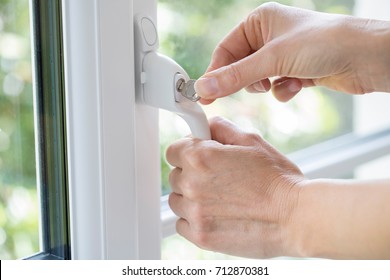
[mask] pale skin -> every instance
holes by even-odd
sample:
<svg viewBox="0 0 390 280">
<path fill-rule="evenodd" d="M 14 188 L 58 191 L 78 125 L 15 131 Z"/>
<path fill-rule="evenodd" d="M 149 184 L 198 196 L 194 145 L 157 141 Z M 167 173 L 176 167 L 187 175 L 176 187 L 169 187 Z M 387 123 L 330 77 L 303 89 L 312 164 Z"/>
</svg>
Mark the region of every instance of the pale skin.
<svg viewBox="0 0 390 280">
<path fill-rule="evenodd" d="M 200 140 L 189 137 L 179 140 L 167 149 L 167 160 L 174 168 L 170 175 L 172 191 L 168 201 L 172 209 L 180 218 L 177 223 L 177 232 L 201 248 L 239 256 L 255 258 L 265 258 L 281 256 L 361 259 L 390 259 L 390 180 L 362 181 L 321 179 L 317 180 L 307 180 L 298 167 L 258 135 L 245 132 L 230 122 L 221 118 L 215 118 L 209 121 L 213 140 Z M 281 101 L 289 101 L 304 87 L 319 85 L 352 94 L 362 94 L 378 91 L 390 92 L 390 22 L 363 19 L 340 15 L 325 14 L 269 3 L 258 8 L 226 36 L 216 48 L 207 72 L 195 85 L 204 105 L 244 88 L 251 92 L 265 92 L 271 89 L 276 98 Z"/>
</svg>

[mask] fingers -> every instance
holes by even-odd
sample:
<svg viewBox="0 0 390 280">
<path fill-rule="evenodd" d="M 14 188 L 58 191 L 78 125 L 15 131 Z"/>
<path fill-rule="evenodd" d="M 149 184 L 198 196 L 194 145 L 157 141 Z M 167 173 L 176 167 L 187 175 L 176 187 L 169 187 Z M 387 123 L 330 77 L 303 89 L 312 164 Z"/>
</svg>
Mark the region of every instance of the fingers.
<svg viewBox="0 0 390 280">
<path fill-rule="evenodd" d="M 184 200 L 185 198 L 183 196 L 173 192 L 169 195 L 168 203 L 171 209 L 174 213 L 177 216 L 186 219 L 188 216 L 186 212 L 188 208 L 184 207 Z"/>
<path fill-rule="evenodd" d="M 249 86 L 270 76 L 265 74 L 263 65 L 272 65 L 266 62 L 271 56 L 266 56 L 262 48 L 264 44 L 262 31 L 260 14 L 255 10 L 242 22 L 237 26 L 222 40 L 213 53 L 211 62 L 206 74 L 196 82 L 195 88 L 199 96 L 207 100 L 212 100 L 221 97 L 229 95 L 241 89 Z M 264 84 L 264 90 L 268 85 Z M 260 91 L 263 90 L 259 84 Z"/>
<path fill-rule="evenodd" d="M 245 26 L 246 24 L 244 20 L 230 32 L 219 44 L 215 49 L 212 56 L 212 59 L 207 71 L 208 72 L 215 70 L 235 62 L 249 55 L 258 49 L 252 49 L 251 42 L 248 41 L 248 34 L 246 34 Z"/>
<path fill-rule="evenodd" d="M 224 145 L 252 146 L 257 144 L 260 139 L 260 136 L 253 134 L 247 133 L 243 131 L 233 123 L 223 118 L 219 117 L 215 117 L 209 121 L 211 134 L 212 135 L 212 139 Z"/>
<path fill-rule="evenodd" d="M 166 152 L 166 156 L 167 162 L 171 165 L 175 167 L 182 168 L 183 166 L 183 158 L 185 154 L 188 149 L 187 148 L 192 146 L 194 141 L 195 142 L 200 140 L 199 139 L 189 138 L 184 138 L 177 141 L 168 147 L 168 148 Z"/>
<path fill-rule="evenodd" d="M 284 77 L 274 81 L 272 84 L 272 91 L 276 99 L 282 102 L 286 102 L 290 100 L 304 87 L 308 87 L 313 86 L 315 85 L 312 79 L 306 79 L 290 78 Z"/>
<path fill-rule="evenodd" d="M 250 92 L 251 93 L 263 93 L 269 91 L 271 87 L 271 83 L 270 83 L 269 79 L 264 79 L 264 80 L 256 82 L 252 84 L 251 85 L 246 87 L 246 91 Z"/>
<path fill-rule="evenodd" d="M 262 48 L 255 53 L 240 60 L 207 73 L 195 82 L 195 89 L 200 97 L 210 100 L 230 95 L 236 92 L 257 82 L 268 78 L 274 76 L 272 70 L 269 66 L 276 65 L 270 60 L 273 60 L 272 56 L 267 56 L 267 52 L 266 48 Z M 267 86 L 263 84 L 265 88 Z"/>
<path fill-rule="evenodd" d="M 183 182 L 182 180 L 183 176 L 181 176 L 182 174 L 182 169 L 180 168 L 176 168 L 172 169 L 169 175 L 169 181 L 172 191 L 173 192 L 179 194 L 179 195 L 183 195 L 181 188 L 183 186 Z"/>
<path fill-rule="evenodd" d="M 294 26 L 306 28 L 306 23 L 296 19 L 295 13 L 307 17 L 307 12 L 297 9 L 291 9 L 274 3 L 268 3 L 267 5 L 263 5 L 253 12 L 224 38 L 214 51 L 210 65 L 205 73 L 195 84 L 196 91 L 201 98 L 201 104 L 211 104 L 215 99 L 233 94 L 243 88 L 250 92 L 266 92 L 272 87 L 268 79 L 277 76 L 287 76 L 291 78 L 274 82 L 272 88 L 274 95 L 279 101 L 286 102 L 295 96 L 304 86 L 314 86 L 313 80 L 307 79 L 300 79 L 292 78 L 296 76 L 311 77 L 310 68 L 305 70 L 313 60 L 307 52 L 298 56 L 301 52 L 302 44 L 298 35 L 294 36 Z M 297 59 L 304 60 L 310 60 L 306 63 L 297 63 Z M 277 24 L 280 20 L 283 24 Z"/>
<path fill-rule="evenodd" d="M 233 123 L 221 117 L 216 117 L 209 120 L 210 128 L 212 139 L 216 141 L 203 141 L 198 139 L 186 138 L 181 139 L 169 146 L 166 152 L 166 158 L 169 164 L 175 167 L 184 168 L 187 163 L 193 167 L 201 165 L 198 163 L 202 162 L 209 152 L 215 149 L 218 144 L 228 145 L 251 146 L 256 144 L 256 141 L 260 139 L 260 137 L 243 131 Z"/>
<path fill-rule="evenodd" d="M 247 92 L 254 93 L 264 93 L 270 90 L 271 88 L 271 82 L 268 80 L 270 79 L 263 79 L 265 80 L 258 81 L 250 85 L 245 88 Z M 200 103 L 204 105 L 208 105 L 214 102 L 216 100 L 214 99 L 209 99 L 201 98 L 200 101 Z"/>
<path fill-rule="evenodd" d="M 198 139 L 186 138 L 181 139 L 169 146 L 166 152 L 166 158 L 169 164 L 182 169 L 187 165 L 194 167 L 198 167 L 202 165 L 201 162 L 213 160 L 212 158 L 207 159 L 207 156 L 213 152 L 218 150 L 218 145 L 221 144 L 226 145 L 249 146 L 257 145 L 258 143 L 263 141 L 259 135 L 245 132 L 233 123 L 221 117 L 216 117 L 209 120 L 210 128 L 212 139 L 216 141 L 203 141 Z"/>
<path fill-rule="evenodd" d="M 216 100 L 214 99 L 209 99 L 201 98 L 199 101 L 200 103 L 204 105 L 208 105 L 214 102 Z"/>
<path fill-rule="evenodd" d="M 286 102 L 293 98 L 302 88 L 302 84 L 300 80 L 296 79 L 285 78 L 283 79 L 277 80 L 273 83 L 272 87 L 272 91 L 275 97 L 275 98 L 281 102 Z"/>
<path fill-rule="evenodd" d="M 250 85 L 245 88 L 247 92 L 254 93 L 264 93 L 272 89 L 273 94 L 278 101 L 282 102 L 286 102 L 290 100 L 305 87 L 311 87 L 316 85 L 312 79 L 305 79 L 291 78 L 283 77 L 272 82 L 272 86 L 268 78 L 261 81 L 256 82 Z M 209 99 L 201 98 L 200 102 L 204 105 L 208 105 L 215 101 L 215 99 Z"/>
</svg>

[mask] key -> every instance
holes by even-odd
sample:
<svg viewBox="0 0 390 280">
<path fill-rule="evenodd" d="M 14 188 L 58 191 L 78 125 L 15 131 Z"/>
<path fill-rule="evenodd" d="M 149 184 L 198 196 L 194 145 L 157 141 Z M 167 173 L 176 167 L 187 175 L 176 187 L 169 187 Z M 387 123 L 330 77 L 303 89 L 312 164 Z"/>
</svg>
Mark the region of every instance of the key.
<svg viewBox="0 0 390 280">
<path fill-rule="evenodd" d="M 179 79 L 176 85 L 177 91 L 179 92 L 186 98 L 193 102 L 197 102 L 200 98 L 197 94 L 194 88 L 194 83 L 195 85 L 196 80 L 192 79 L 186 82 L 185 81 L 184 79 Z"/>
</svg>

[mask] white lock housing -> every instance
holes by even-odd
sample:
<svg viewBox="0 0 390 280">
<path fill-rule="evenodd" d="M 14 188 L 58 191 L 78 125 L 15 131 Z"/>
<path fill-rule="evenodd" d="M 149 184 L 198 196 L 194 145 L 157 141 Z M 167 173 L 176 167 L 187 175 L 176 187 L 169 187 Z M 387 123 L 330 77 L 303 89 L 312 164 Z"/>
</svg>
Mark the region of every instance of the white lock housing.
<svg viewBox="0 0 390 280">
<path fill-rule="evenodd" d="M 154 23 L 150 18 L 143 16 L 137 16 L 135 24 L 135 37 L 136 47 L 135 52 L 137 92 L 141 93 L 137 97 L 137 101 L 154 107 L 164 109 L 176 113 L 186 121 L 191 130 L 193 137 L 206 140 L 211 139 L 210 131 L 207 118 L 199 104 L 188 99 L 183 96 L 177 91 L 176 84 L 179 79 L 189 80 L 189 76 L 182 67 L 169 57 L 157 53 L 158 45 L 158 36 L 156 27 Z"/>
</svg>

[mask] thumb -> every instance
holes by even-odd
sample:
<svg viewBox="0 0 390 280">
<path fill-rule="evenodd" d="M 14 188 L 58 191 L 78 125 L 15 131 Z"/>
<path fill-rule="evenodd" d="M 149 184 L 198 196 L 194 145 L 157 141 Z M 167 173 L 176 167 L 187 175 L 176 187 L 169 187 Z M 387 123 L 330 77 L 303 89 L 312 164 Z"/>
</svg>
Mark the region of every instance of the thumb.
<svg viewBox="0 0 390 280">
<path fill-rule="evenodd" d="M 211 100 L 221 97 L 227 96 L 259 81 L 264 80 L 264 88 L 270 87 L 267 78 L 272 76 L 269 67 L 273 65 L 270 57 L 265 54 L 264 47 L 256 52 L 240 60 L 207 73 L 195 82 L 195 89 L 198 95 L 204 99 Z"/>
<path fill-rule="evenodd" d="M 224 145 L 250 146 L 256 145 L 260 137 L 257 134 L 257 137 L 251 137 L 252 134 L 242 131 L 238 126 L 226 119 L 219 117 L 214 117 L 209 120 L 210 129 L 211 131 L 212 139 Z"/>
</svg>

